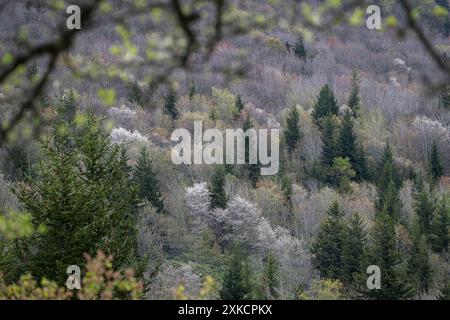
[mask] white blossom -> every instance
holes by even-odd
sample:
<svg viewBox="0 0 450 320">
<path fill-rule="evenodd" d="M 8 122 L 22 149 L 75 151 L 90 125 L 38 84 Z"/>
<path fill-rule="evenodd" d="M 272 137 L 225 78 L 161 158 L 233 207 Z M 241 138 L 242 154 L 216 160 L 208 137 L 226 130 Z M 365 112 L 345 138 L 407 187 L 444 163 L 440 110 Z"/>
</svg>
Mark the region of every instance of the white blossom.
<svg viewBox="0 0 450 320">
<path fill-rule="evenodd" d="M 134 132 L 128 131 L 128 130 L 121 127 L 117 128 L 113 128 L 110 135 L 111 137 L 111 143 L 120 145 L 121 144 L 126 144 L 130 143 L 135 142 L 146 144 L 148 144 L 149 140 L 138 131 L 136 130 L 132 131 Z"/>
</svg>

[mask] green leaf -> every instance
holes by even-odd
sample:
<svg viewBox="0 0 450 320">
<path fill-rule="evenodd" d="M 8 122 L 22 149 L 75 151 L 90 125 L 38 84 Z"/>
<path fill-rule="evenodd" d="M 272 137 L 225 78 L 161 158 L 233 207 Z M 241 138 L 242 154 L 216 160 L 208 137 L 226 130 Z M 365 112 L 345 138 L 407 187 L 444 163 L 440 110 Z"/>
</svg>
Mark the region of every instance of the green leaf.
<svg viewBox="0 0 450 320">
<path fill-rule="evenodd" d="M 102 102 L 105 106 L 113 106 L 116 100 L 116 93 L 115 89 L 111 88 L 111 89 L 106 88 L 102 88 L 97 90 L 97 93 Z"/>
</svg>

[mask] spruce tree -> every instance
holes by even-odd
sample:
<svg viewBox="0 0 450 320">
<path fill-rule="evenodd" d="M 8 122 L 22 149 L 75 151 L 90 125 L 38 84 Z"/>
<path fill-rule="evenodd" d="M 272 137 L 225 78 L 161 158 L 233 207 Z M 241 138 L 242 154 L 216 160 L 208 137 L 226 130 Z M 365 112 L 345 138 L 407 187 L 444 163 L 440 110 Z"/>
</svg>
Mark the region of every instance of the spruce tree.
<svg viewBox="0 0 450 320">
<path fill-rule="evenodd" d="M 416 184 L 416 190 L 413 197 L 414 201 L 413 207 L 418 219 L 418 224 L 422 232 L 428 237 L 430 233 L 431 229 L 431 224 L 436 207 L 436 202 L 432 193 L 432 192 L 428 186 L 424 184 Z"/>
<path fill-rule="evenodd" d="M 250 274 L 249 274 L 248 263 L 240 250 L 235 248 L 232 253 L 225 271 L 224 276 L 222 282 L 222 287 L 220 291 L 220 298 L 224 300 L 239 300 L 250 299 L 252 294 L 252 289 L 249 283 Z"/>
<path fill-rule="evenodd" d="M 169 88 L 167 93 L 165 96 L 164 112 L 170 116 L 172 120 L 174 120 L 178 118 L 179 112 L 176 106 L 178 98 L 175 90 L 171 88 Z"/>
<path fill-rule="evenodd" d="M 345 235 L 343 243 L 342 254 L 342 264 L 343 266 L 342 279 L 346 285 L 353 285 L 356 279 L 357 275 L 362 273 L 363 268 L 363 264 L 365 257 L 367 234 L 361 217 L 356 213 L 351 218 L 345 231 Z"/>
<path fill-rule="evenodd" d="M 337 201 L 333 201 L 327 211 L 327 217 L 321 224 L 319 233 L 311 246 L 311 251 L 315 256 L 317 261 L 317 265 L 322 277 L 330 279 L 341 279 L 343 270 L 342 253 L 346 225 L 343 219 L 345 213 Z"/>
<path fill-rule="evenodd" d="M 133 263 L 137 256 L 137 246 L 134 209 L 136 205 L 137 193 L 132 181 L 124 150 L 119 146 L 111 146 L 109 134 L 103 131 L 102 123 L 90 114 L 82 123 L 78 124 L 55 121 L 50 137 L 42 142 L 43 158 L 37 167 L 35 176 L 17 188 L 16 193 L 25 210 L 31 214 L 33 223 L 37 227 L 44 224 L 47 232 L 36 234 L 24 244 L 24 257 L 17 257 L 26 263 L 26 270 L 39 278 L 44 277 L 63 283 L 67 277 L 66 268 L 70 265 L 82 265 L 84 261 L 83 253 L 94 255 L 98 249 L 114 256 L 115 263 L 119 267 Z"/>
<path fill-rule="evenodd" d="M 144 146 L 140 151 L 135 168 L 133 174 L 133 180 L 137 186 L 138 190 L 139 199 L 146 200 L 160 213 L 164 212 L 164 205 L 161 194 L 159 188 L 159 183 L 156 175 L 153 170 L 152 161 L 149 156 L 148 150 Z"/>
<path fill-rule="evenodd" d="M 381 289 L 368 291 L 368 296 L 377 299 L 390 300 L 403 299 L 411 297 L 411 289 L 406 283 L 403 271 L 401 268 L 401 258 L 396 246 L 395 227 L 394 219 L 386 211 L 382 211 L 376 216 L 372 232 L 371 264 L 377 265 L 381 271 Z"/>
<path fill-rule="evenodd" d="M 346 111 L 343 118 L 339 138 L 339 153 L 341 157 L 345 158 L 345 157 L 349 158 L 351 164 L 356 173 L 356 177 L 361 180 L 368 179 L 367 158 L 361 145 L 357 141 L 357 136 L 354 129 L 354 124 L 353 117 L 349 111 Z"/>
<path fill-rule="evenodd" d="M 261 300 L 274 299 L 278 298 L 278 294 L 277 290 L 279 282 L 279 268 L 277 259 L 275 258 L 273 254 L 269 252 L 269 253 L 265 259 L 264 264 L 263 270 L 259 280 L 259 287 L 258 289 L 257 298 Z"/>
<path fill-rule="evenodd" d="M 324 119 L 322 135 L 321 134 L 322 145 L 321 164 L 327 169 L 331 168 L 333 164 L 333 159 L 338 156 L 338 150 L 336 133 L 337 131 L 337 124 L 334 117 L 329 116 Z"/>
<path fill-rule="evenodd" d="M 430 238 L 431 246 L 434 252 L 439 253 L 443 253 L 448 252 L 448 250 L 450 239 L 449 233 L 450 225 L 450 215 L 448 207 L 446 206 L 445 197 L 440 202 L 437 208 L 436 213 L 432 222 L 431 227 L 431 233 Z"/>
<path fill-rule="evenodd" d="M 58 102 L 57 105 L 57 111 L 60 116 L 61 120 L 68 122 L 70 122 L 74 120 L 76 115 L 76 109 L 77 101 L 76 103 L 75 93 L 73 89 L 69 89 L 60 97 Z"/>
<path fill-rule="evenodd" d="M 407 274 L 412 288 L 417 295 L 428 292 L 431 286 L 433 276 L 429 258 L 428 246 L 426 236 L 422 231 L 421 224 L 417 223 L 413 226 L 412 235 L 413 241 L 411 250 L 407 262 Z"/>
<path fill-rule="evenodd" d="M 240 116 L 245 106 L 245 104 L 242 100 L 242 98 L 240 94 L 238 94 L 235 100 L 235 108 L 233 112 L 233 116 L 234 120 L 237 120 Z"/>
<path fill-rule="evenodd" d="M 303 37 L 299 36 L 294 46 L 293 47 L 294 54 L 300 59 L 301 59 L 305 60 L 307 56 L 307 52 L 305 47 Z"/>
<path fill-rule="evenodd" d="M 355 69 L 352 73 L 352 80 L 351 89 L 348 101 L 348 107 L 349 107 L 351 111 L 353 116 L 356 117 L 358 116 L 360 108 L 361 99 L 359 95 L 359 81 L 358 74 L 356 70 Z"/>
<path fill-rule="evenodd" d="M 299 113 L 297 107 L 292 107 L 288 112 L 286 119 L 286 129 L 284 133 L 285 142 L 289 153 L 291 154 L 295 149 L 298 145 L 302 137 L 302 135 L 299 123 Z"/>
<path fill-rule="evenodd" d="M 250 157 L 250 146 L 249 144 L 250 142 L 248 137 L 245 137 L 245 162 L 246 166 L 244 170 L 247 174 L 247 176 L 253 188 L 256 188 L 257 183 L 260 177 L 260 169 L 261 165 L 258 158 L 256 164 L 251 164 L 249 163 Z M 245 121 L 243 125 L 243 129 L 244 133 L 248 130 L 253 128 L 253 123 L 249 116 L 247 116 Z"/>
<path fill-rule="evenodd" d="M 226 194 L 225 187 L 225 176 L 226 176 L 224 166 L 218 165 L 215 169 L 211 181 L 209 185 L 209 191 L 211 195 L 211 209 L 218 208 L 226 208 L 228 198 Z"/>
<path fill-rule="evenodd" d="M 443 168 L 439 150 L 439 149 L 437 144 L 435 140 L 432 144 L 430 152 L 428 154 L 428 169 L 429 175 L 433 185 L 437 185 L 436 184 L 443 175 Z"/>
<path fill-rule="evenodd" d="M 332 115 L 339 116 L 339 107 L 337 101 L 331 88 L 326 84 L 321 89 L 318 97 L 313 107 L 312 117 L 317 126 L 322 127 L 321 122 L 322 118 Z"/>
</svg>

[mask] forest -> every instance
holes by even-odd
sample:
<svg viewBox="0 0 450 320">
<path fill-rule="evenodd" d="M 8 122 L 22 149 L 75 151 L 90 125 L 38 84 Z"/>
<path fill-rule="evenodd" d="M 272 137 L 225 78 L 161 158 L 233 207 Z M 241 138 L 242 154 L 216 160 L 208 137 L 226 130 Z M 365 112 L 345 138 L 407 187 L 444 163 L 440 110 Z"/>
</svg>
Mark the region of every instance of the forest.
<svg viewBox="0 0 450 320">
<path fill-rule="evenodd" d="M 268 0 L 84 0 L 68 2 L 60 0 L 0 1 L 0 300 L 56 299 L 239 300 L 450 300 L 450 4 L 448 0 L 355 1 L 337 0 L 286 1 Z M 184 129 L 197 143 L 195 123 L 201 122 L 203 134 L 209 129 L 233 130 L 269 132 L 277 142 L 264 150 L 246 135 L 244 140 L 243 163 L 224 161 L 217 165 L 194 159 L 184 163 L 173 161 L 174 131 Z M 381 7 L 381 29 L 368 29 L 366 8 L 372 4 Z M 68 29 L 66 7 L 79 5 L 81 29 Z M 71 288 L 69 266 L 78 266 L 81 273 L 76 288 Z M 279 169 L 266 175 L 267 160 L 279 159 Z M 369 269 L 380 275 L 373 288 Z M 200 151 L 209 147 L 200 136 Z"/>
</svg>

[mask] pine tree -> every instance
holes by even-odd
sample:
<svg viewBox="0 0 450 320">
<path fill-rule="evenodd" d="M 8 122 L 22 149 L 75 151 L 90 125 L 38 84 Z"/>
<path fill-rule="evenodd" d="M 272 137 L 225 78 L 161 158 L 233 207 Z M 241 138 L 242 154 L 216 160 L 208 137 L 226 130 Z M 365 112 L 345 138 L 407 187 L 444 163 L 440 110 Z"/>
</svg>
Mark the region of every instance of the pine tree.
<svg viewBox="0 0 450 320">
<path fill-rule="evenodd" d="M 428 155 L 428 169 L 429 175 L 433 185 L 437 185 L 436 184 L 443 175 L 443 168 L 439 150 L 439 149 L 437 144 L 435 140 L 432 144 L 431 149 Z"/>
<path fill-rule="evenodd" d="M 436 202 L 433 196 L 432 192 L 428 186 L 423 184 L 416 184 L 416 191 L 414 194 L 414 210 L 416 214 L 418 219 L 418 223 L 422 233 L 423 233 L 428 237 L 430 233 L 431 229 L 431 224 L 436 207 Z"/>
<path fill-rule="evenodd" d="M 307 56 L 307 52 L 305 47 L 303 37 L 299 36 L 293 48 L 294 54 L 300 59 L 301 59 L 305 60 Z"/>
<path fill-rule="evenodd" d="M 363 263 L 365 258 L 365 254 L 367 235 L 365 227 L 359 214 L 354 214 L 350 220 L 346 229 L 345 234 L 342 251 L 342 263 L 343 267 L 342 278 L 345 284 L 352 285 L 354 284 L 356 275 L 361 273 L 363 269 Z"/>
<path fill-rule="evenodd" d="M 341 279 L 343 269 L 342 256 L 342 252 L 345 233 L 345 223 L 343 220 L 344 212 L 337 201 L 333 201 L 327 211 L 327 218 L 321 223 L 320 230 L 315 240 L 311 246 L 311 252 L 316 256 L 318 269 L 319 269 L 322 277 L 330 279 Z"/>
<path fill-rule="evenodd" d="M 333 160 L 338 154 L 338 148 L 336 138 L 337 126 L 336 122 L 334 118 L 329 116 L 324 119 L 322 135 L 321 134 L 322 145 L 321 164 L 326 168 L 331 168 L 333 164 Z"/>
<path fill-rule="evenodd" d="M 227 268 L 224 275 L 222 283 L 222 287 L 220 291 L 220 298 L 224 300 L 242 300 L 251 298 L 252 290 L 251 286 L 249 284 L 249 278 L 250 278 L 248 265 L 246 266 L 247 262 L 243 255 L 239 249 L 234 249 L 229 261 Z"/>
<path fill-rule="evenodd" d="M 250 150 L 249 139 L 248 137 L 245 137 L 245 160 L 246 168 L 244 171 L 248 172 L 247 173 L 248 178 L 251 183 L 252 187 L 255 188 L 260 177 L 260 169 L 261 165 L 258 159 L 256 164 L 250 164 L 249 162 L 250 158 L 249 154 Z M 253 123 L 249 116 L 247 116 L 245 121 L 243 125 L 243 131 L 245 132 L 248 130 L 253 128 Z"/>
<path fill-rule="evenodd" d="M 394 219 L 385 211 L 381 211 L 375 218 L 374 226 L 372 232 L 371 264 L 379 266 L 381 273 L 381 289 L 373 290 L 368 292 L 369 297 L 388 300 L 403 299 L 411 297 L 411 290 L 407 284 L 400 265 L 401 262 L 400 255 L 396 248 L 395 227 Z"/>
<path fill-rule="evenodd" d="M 368 179 L 369 176 L 367 166 L 367 158 L 361 145 L 358 144 L 357 140 L 357 136 L 354 129 L 354 124 L 353 117 L 348 110 L 344 115 L 341 127 L 339 138 L 339 153 L 341 157 L 345 158 L 345 157 L 349 158 L 351 164 L 356 173 L 356 177 L 361 180 Z"/>
<path fill-rule="evenodd" d="M 235 109 L 233 113 L 233 116 L 234 120 L 237 120 L 240 116 L 245 106 L 245 104 L 242 100 L 242 98 L 240 94 L 238 94 L 235 101 Z"/>
<path fill-rule="evenodd" d="M 146 200 L 160 213 L 164 212 L 164 205 L 161 194 L 159 188 L 159 183 L 156 175 L 153 170 L 152 161 L 147 150 L 144 146 L 140 151 L 134 171 L 133 176 L 133 180 L 137 186 L 138 190 L 139 199 Z"/>
<path fill-rule="evenodd" d="M 258 291 L 256 295 L 258 300 L 276 299 L 278 296 L 277 288 L 279 283 L 279 268 L 277 259 L 273 255 L 270 251 L 265 260 L 263 270 L 259 280 Z"/>
<path fill-rule="evenodd" d="M 318 97 L 316 102 L 313 107 L 312 117 L 317 126 L 322 127 L 321 122 L 322 118 L 332 115 L 338 116 L 339 112 L 339 107 L 336 99 L 332 90 L 328 85 L 324 85 L 321 89 Z"/>
<path fill-rule="evenodd" d="M 413 289 L 417 295 L 428 292 L 432 282 L 432 271 L 429 259 L 428 246 L 426 236 L 422 231 L 422 226 L 418 223 L 416 223 L 413 228 L 412 232 L 413 244 L 407 262 L 407 274 Z"/>
<path fill-rule="evenodd" d="M 299 113 L 297 107 L 292 107 L 288 112 L 286 119 L 287 126 L 284 135 L 285 140 L 288 151 L 291 154 L 295 149 L 298 145 L 302 137 L 302 135 L 299 123 Z"/>
<path fill-rule="evenodd" d="M 226 194 L 225 187 L 225 171 L 224 167 L 219 165 L 215 169 L 209 186 L 209 190 L 211 197 L 211 209 L 218 208 L 226 208 L 228 198 Z"/>
<path fill-rule="evenodd" d="M 130 102 L 135 104 L 139 106 L 143 106 L 143 95 L 142 91 L 136 81 L 134 81 L 129 84 L 127 88 L 127 98 Z"/>
<path fill-rule="evenodd" d="M 175 90 L 170 88 L 167 93 L 165 97 L 164 112 L 169 115 L 174 120 L 178 118 L 179 112 L 176 107 L 177 101 L 178 99 L 177 94 Z"/>
<path fill-rule="evenodd" d="M 356 70 L 355 69 L 352 73 L 352 82 L 351 89 L 348 101 L 348 106 L 352 112 L 353 117 L 357 117 L 359 113 L 360 107 L 361 99 L 359 95 L 359 81 L 358 74 Z"/>
<path fill-rule="evenodd" d="M 444 253 L 448 251 L 449 244 L 450 238 L 449 234 L 450 224 L 450 220 L 448 207 L 446 206 L 445 197 L 440 202 L 437 208 L 436 213 L 432 222 L 431 227 L 431 233 L 430 238 L 431 246 L 434 252 L 439 253 Z"/>
<path fill-rule="evenodd" d="M 37 227 L 44 224 L 47 232 L 34 235 L 25 245 L 24 257 L 18 257 L 26 262 L 26 270 L 39 278 L 44 277 L 63 283 L 66 278 L 66 268 L 70 265 L 83 265 L 83 253 L 94 255 L 98 249 L 114 256 L 115 263 L 120 267 L 136 261 L 137 247 L 134 210 L 136 204 L 137 192 L 132 182 L 126 156 L 122 148 L 118 146 L 111 146 L 109 135 L 102 130 L 102 122 L 90 115 L 80 125 L 68 124 L 61 121 L 54 122 L 53 132 L 48 140 L 42 141 L 43 158 L 37 167 L 36 175 L 17 188 L 16 193 L 25 210 L 31 214 L 33 223 Z"/>
</svg>

